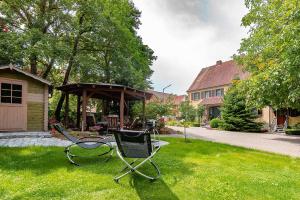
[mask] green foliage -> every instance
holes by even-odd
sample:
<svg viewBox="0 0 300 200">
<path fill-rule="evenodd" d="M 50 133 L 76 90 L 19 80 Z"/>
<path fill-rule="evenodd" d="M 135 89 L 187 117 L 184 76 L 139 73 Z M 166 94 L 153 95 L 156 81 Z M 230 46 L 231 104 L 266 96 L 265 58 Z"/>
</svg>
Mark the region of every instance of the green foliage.
<svg viewBox="0 0 300 200">
<path fill-rule="evenodd" d="M 145 105 L 145 115 L 147 119 L 159 119 L 160 117 L 167 116 L 172 114 L 173 106 L 172 104 L 168 103 L 162 104 L 164 103 L 154 102 L 150 102 Z M 143 112 L 142 111 L 142 106 L 143 106 L 141 102 L 137 102 L 139 103 L 135 103 L 132 108 L 132 115 L 135 117 L 142 117 Z"/>
<path fill-rule="evenodd" d="M 238 131 L 259 132 L 262 126 L 262 124 L 255 122 L 257 115 L 254 111 L 255 109 L 252 107 L 247 107 L 246 103 L 246 99 L 244 95 L 240 91 L 238 87 L 238 83 L 234 83 L 234 84 L 227 92 L 224 98 L 224 103 L 222 109 L 221 107 L 221 111 L 223 122 L 220 126 L 226 130 L 234 131 Z"/>
<path fill-rule="evenodd" d="M 300 129 L 285 129 L 285 133 L 288 135 L 300 135 Z"/>
<path fill-rule="evenodd" d="M 204 106 L 200 104 L 199 104 L 196 109 L 197 117 L 198 117 L 199 125 L 200 126 L 202 119 L 203 116 L 205 111 L 205 106 Z"/>
<path fill-rule="evenodd" d="M 216 119 L 212 119 L 210 122 L 210 127 L 213 128 L 218 128 L 223 125 L 223 121 L 221 119 L 215 118 Z"/>
<path fill-rule="evenodd" d="M 180 122 L 176 120 L 170 120 L 166 122 L 166 125 L 171 126 L 179 126 L 180 124 Z"/>
<path fill-rule="evenodd" d="M 246 4 L 249 9 L 249 13 L 243 18 L 242 23 L 245 27 L 249 28 L 249 37 L 243 40 L 239 51 L 241 55 L 235 58 L 252 74 L 249 80 L 244 82 L 244 91 L 247 97 L 247 104 L 260 108 L 271 105 L 274 108 L 286 108 L 288 107 L 298 109 L 300 108 L 300 53 L 300 22 L 299 2 L 295 0 L 276 1 L 254 0 L 246 0 Z"/>
<path fill-rule="evenodd" d="M 196 117 L 197 113 L 197 112 L 193 105 L 191 105 L 189 101 L 185 101 L 181 103 L 179 107 L 179 110 L 181 114 L 181 118 L 185 120 L 186 121 L 194 121 Z"/>
<path fill-rule="evenodd" d="M 8 28 L 9 32 L 0 32 L 0 53 L 0 63 L 20 63 L 30 68 L 31 72 L 46 77 L 50 80 L 54 79 L 58 76 L 64 76 L 65 83 L 70 81 L 75 82 L 98 82 L 117 83 L 126 85 L 141 89 L 148 88 L 150 83 L 149 79 L 152 74 L 150 66 L 155 58 L 154 53 L 147 45 L 143 44 L 142 39 L 136 34 L 140 24 L 140 13 L 131 1 L 91 0 L 87 1 L 73 0 L 54 1 L 50 0 L 41 1 L 29 0 L 25 1 L 21 0 L 13 1 L 0 1 L 0 12 L 1 20 Z M 54 69 L 60 69 L 54 73 L 52 73 Z M 57 83 L 61 86 L 62 82 Z"/>
</svg>

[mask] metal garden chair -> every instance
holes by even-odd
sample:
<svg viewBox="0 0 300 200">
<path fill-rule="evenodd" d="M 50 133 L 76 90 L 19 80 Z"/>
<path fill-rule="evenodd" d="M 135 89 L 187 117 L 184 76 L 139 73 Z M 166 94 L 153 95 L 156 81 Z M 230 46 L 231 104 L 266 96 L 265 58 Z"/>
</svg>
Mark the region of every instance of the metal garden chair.
<svg viewBox="0 0 300 200">
<path fill-rule="evenodd" d="M 89 150 L 98 148 L 104 145 L 105 147 L 106 145 L 109 149 L 103 153 L 102 153 L 97 156 L 102 156 L 111 152 L 111 156 L 110 154 L 111 157 L 113 153 L 113 148 L 111 144 L 109 143 L 111 142 L 109 138 L 95 137 L 91 137 L 77 138 L 71 135 L 66 131 L 64 129 L 61 125 L 57 123 L 52 125 L 55 130 L 56 130 L 60 133 L 67 139 L 72 142 L 72 144 L 66 147 L 64 151 L 67 157 L 72 164 L 79 166 L 73 159 L 75 157 L 87 157 L 85 156 L 81 156 L 75 155 L 71 152 L 71 148 L 75 146 L 81 147 L 81 148 L 85 149 L 89 149 Z"/>
<path fill-rule="evenodd" d="M 133 172 L 146 178 L 152 180 L 157 180 L 160 176 L 160 171 L 158 167 L 152 159 L 155 155 L 160 149 L 160 145 L 154 145 L 159 143 L 154 143 L 152 144 L 150 132 L 148 130 L 144 131 L 121 130 L 113 132 L 114 134 L 117 145 L 116 151 L 118 156 L 126 165 L 121 172 L 124 172 L 124 173 L 115 177 L 114 180 L 117 182 L 123 177 Z M 139 168 L 149 161 L 154 168 L 157 176 L 150 176 L 138 170 Z M 132 162 L 127 161 L 125 158 L 135 158 Z M 139 163 L 138 160 L 142 160 Z M 125 172 L 126 169 L 129 170 Z"/>
</svg>

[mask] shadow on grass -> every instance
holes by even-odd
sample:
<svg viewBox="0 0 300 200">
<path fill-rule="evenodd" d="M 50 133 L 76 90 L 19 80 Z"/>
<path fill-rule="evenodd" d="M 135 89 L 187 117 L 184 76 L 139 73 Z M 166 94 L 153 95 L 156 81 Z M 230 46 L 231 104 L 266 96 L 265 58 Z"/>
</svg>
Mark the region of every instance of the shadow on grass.
<svg viewBox="0 0 300 200">
<path fill-rule="evenodd" d="M 148 180 L 142 177 L 135 175 L 133 175 L 131 181 L 131 185 L 136 191 L 138 195 L 141 200 L 150 200 L 155 199 L 160 200 L 158 199 L 165 200 L 179 200 L 179 199 L 162 179 L 159 179 L 153 182 L 151 182 Z"/>
</svg>

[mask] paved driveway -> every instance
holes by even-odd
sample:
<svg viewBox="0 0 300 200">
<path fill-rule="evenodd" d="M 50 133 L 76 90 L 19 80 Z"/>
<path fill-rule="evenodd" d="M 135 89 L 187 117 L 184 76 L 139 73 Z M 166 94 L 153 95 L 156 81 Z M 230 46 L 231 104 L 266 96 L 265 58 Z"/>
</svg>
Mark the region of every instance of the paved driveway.
<svg viewBox="0 0 300 200">
<path fill-rule="evenodd" d="M 260 150 L 281 154 L 287 155 L 295 157 L 300 157 L 300 136 L 290 136 L 278 134 L 272 134 L 250 133 L 246 133 L 234 132 L 215 130 L 209 130 L 205 128 L 192 127 L 187 129 L 187 133 L 189 137 L 197 138 L 205 140 L 211 141 L 233 145 L 238 146 Z M 177 131 L 183 132 L 183 127 L 174 127 L 168 126 Z"/>
</svg>

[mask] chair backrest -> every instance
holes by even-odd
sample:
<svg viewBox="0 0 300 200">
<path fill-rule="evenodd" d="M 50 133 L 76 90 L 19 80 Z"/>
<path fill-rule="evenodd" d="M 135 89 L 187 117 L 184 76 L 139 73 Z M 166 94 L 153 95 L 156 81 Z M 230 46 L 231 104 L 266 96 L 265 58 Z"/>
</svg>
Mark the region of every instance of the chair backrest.
<svg viewBox="0 0 300 200">
<path fill-rule="evenodd" d="M 120 130 L 118 131 L 114 131 L 114 135 L 119 149 L 123 157 L 134 158 L 146 158 L 150 156 L 152 152 L 151 136 L 149 132 L 147 131 L 140 131 L 124 130 Z"/>
<path fill-rule="evenodd" d="M 61 124 L 57 123 L 52 125 L 55 130 L 57 131 L 66 137 L 66 138 L 74 143 L 80 142 L 79 141 L 79 139 L 75 137 L 70 135 L 67 131 L 65 131 Z"/>
</svg>

